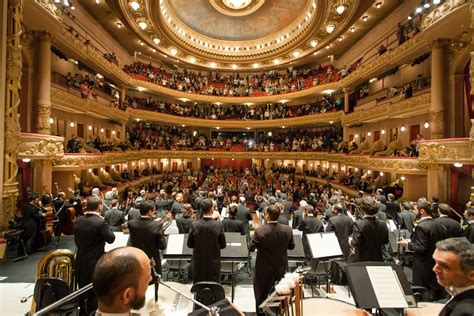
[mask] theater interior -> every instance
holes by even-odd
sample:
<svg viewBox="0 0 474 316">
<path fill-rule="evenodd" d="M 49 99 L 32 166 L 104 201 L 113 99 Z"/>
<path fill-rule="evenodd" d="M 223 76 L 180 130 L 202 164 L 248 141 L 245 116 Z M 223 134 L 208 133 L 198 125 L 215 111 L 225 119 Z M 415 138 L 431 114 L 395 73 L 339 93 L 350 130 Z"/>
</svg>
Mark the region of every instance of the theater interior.
<svg viewBox="0 0 474 316">
<path fill-rule="evenodd" d="M 82 201 L 97 187 L 103 196 L 116 187 L 121 207 L 126 211 L 128 201 L 146 191 L 147 198 L 184 193 L 184 203 L 191 203 L 193 191 L 221 189 L 229 199 L 233 190 L 244 196 L 251 215 L 250 239 L 255 229 L 263 224 L 256 195 L 286 191 L 298 211 L 297 186 L 334 190 L 342 194 L 349 208 L 360 194 L 394 193 L 397 203 L 416 201 L 421 197 L 449 204 L 456 220 L 460 221 L 467 202 L 474 199 L 474 177 L 473 36 L 473 4 L 465 0 L 58 0 L 4 0 L 0 2 L 0 121 L 0 162 L 0 315 L 22 315 L 35 310 L 33 294 L 36 280 L 49 273 L 67 279 L 72 293 L 76 288 L 73 278 L 74 256 L 45 259 L 54 251 L 75 251 L 73 223 L 78 214 L 68 214 L 68 227 L 54 237 L 55 211 L 53 200 L 63 191 L 67 201 L 76 193 Z M 347 284 L 330 284 L 323 268 L 323 281 L 301 286 L 304 299 L 285 296 L 292 315 L 349 315 L 363 315 Z M 253 252 L 242 263 L 229 262 L 232 269 L 222 281 L 226 297 L 249 316 L 256 312 L 252 281 Z M 44 240 L 31 255 L 20 254 L 22 242 L 21 211 L 33 192 L 43 197 L 42 218 L 38 231 Z M 193 309 L 190 302 L 161 285 L 157 313 L 150 285 L 144 315 L 185 315 Z M 191 281 L 183 276 L 182 260 L 162 255 L 163 276 L 182 293 L 190 295 Z M 304 255 L 289 257 L 289 272 L 302 265 Z M 178 232 L 173 218 L 166 225 L 166 235 Z M 408 315 L 431 315 L 429 302 L 424 311 L 410 310 Z M 115 241 L 125 247 L 129 236 L 123 232 Z M 411 266 L 401 264 L 409 283 L 412 277 Z"/>
</svg>

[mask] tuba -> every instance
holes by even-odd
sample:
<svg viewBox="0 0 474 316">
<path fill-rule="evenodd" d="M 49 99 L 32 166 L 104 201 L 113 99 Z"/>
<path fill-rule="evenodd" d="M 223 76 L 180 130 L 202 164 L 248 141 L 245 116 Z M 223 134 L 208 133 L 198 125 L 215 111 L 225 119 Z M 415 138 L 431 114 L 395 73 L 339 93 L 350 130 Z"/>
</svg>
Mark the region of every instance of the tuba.
<svg viewBox="0 0 474 316">
<path fill-rule="evenodd" d="M 36 281 L 44 277 L 54 277 L 59 278 L 65 281 L 70 288 L 71 292 L 75 290 L 75 279 L 74 275 L 75 267 L 75 258 L 74 254 L 71 250 L 65 249 L 57 249 L 46 254 L 40 261 L 38 265 L 36 276 Z M 31 309 L 31 316 L 36 310 L 36 306 L 37 302 L 33 299 Z"/>
</svg>

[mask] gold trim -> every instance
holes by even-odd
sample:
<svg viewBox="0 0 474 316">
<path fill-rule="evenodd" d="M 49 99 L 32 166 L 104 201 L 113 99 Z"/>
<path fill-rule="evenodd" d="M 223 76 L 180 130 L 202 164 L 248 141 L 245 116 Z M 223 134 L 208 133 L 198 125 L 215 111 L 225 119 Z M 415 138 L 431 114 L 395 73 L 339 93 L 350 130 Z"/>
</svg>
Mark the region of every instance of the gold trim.
<svg viewBox="0 0 474 316">
<path fill-rule="evenodd" d="M 465 163 L 474 164 L 474 142 L 469 139 L 451 139 L 453 140 L 439 141 L 424 141 L 419 144 L 419 161 L 426 164 L 442 164 Z"/>
<path fill-rule="evenodd" d="M 61 158 L 64 154 L 64 137 L 54 136 L 50 135 L 38 134 L 23 133 L 22 132 L 18 149 L 18 153 L 19 159 L 46 159 Z"/>
</svg>

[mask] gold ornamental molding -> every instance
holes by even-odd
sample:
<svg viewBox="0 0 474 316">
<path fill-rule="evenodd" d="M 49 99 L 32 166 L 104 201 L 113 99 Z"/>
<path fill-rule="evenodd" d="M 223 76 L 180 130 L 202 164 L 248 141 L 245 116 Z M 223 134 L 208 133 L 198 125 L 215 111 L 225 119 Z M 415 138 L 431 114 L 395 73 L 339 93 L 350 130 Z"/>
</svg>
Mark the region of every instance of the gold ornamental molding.
<svg viewBox="0 0 474 316">
<path fill-rule="evenodd" d="M 214 128 L 217 126 L 221 128 L 235 128 L 240 129 L 245 128 L 249 128 L 253 129 L 258 128 L 273 128 L 286 127 L 301 126 L 313 124 L 320 124 L 324 123 L 328 124 L 340 121 L 343 116 L 343 111 L 322 113 L 283 119 L 261 120 L 221 120 L 201 119 L 186 117 L 179 117 L 172 115 L 144 110 L 133 109 L 129 108 L 126 112 L 130 115 L 130 119 L 138 119 L 159 122 L 174 125 L 182 125 L 200 127 Z"/>
<path fill-rule="evenodd" d="M 421 25 L 421 29 L 424 30 L 429 27 L 435 23 L 439 20 L 453 12 L 453 11 L 466 4 L 471 2 L 468 0 L 447 0 L 440 5 L 435 8 L 423 18 Z M 467 11 L 470 8 L 466 8 Z"/>
<path fill-rule="evenodd" d="M 426 164 L 448 164 L 461 163 L 470 164 L 474 163 L 474 151 L 473 142 L 468 138 L 459 138 L 455 139 L 451 139 L 435 140 L 423 141 L 419 143 L 419 161 Z"/>
<path fill-rule="evenodd" d="M 78 97 L 59 88 L 51 87 L 51 99 L 52 107 L 70 112 L 72 110 L 82 113 L 89 114 L 96 117 L 107 119 L 115 119 L 122 122 L 126 122 L 129 120 L 129 116 L 126 112 L 108 105 L 105 105 L 91 99 L 85 99 Z"/>
<path fill-rule="evenodd" d="M 372 122 L 396 118 L 402 118 L 429 113 L 429 110 L 431 102 L 431 92 L 427 92 L 420 95 L 394 103 L 387 103 L 365 110 L 356 111 L 346 115 L 342 119 L 342 124 L 346 126 L 359 123 Z"/>
<path fill-rule="evenodd" d="M 214 158 L 253 159 L 287 160 L 302 161 L 300 160 L 317 161 L 327 161 L 330 163 L 337 163 L 342 165 L 387 172 L 410 174 L 426 174 L 426 168 L 415 158 L 385 157 L 374 157 L 367 155 L 330 154 L 325 152 L 223 152 L 201 151 L 175 151 L 153 150 L 143 150 L 139 151 L 134 151 L 118 152 L 95 154 L 65 154 L 63 158 L 54 159 L 52 162 L 54 171 L 83 170 L 91 168 L 98 168 L 113 164 L 126 163 L 146 159 L 210 159 Z"/>
<path fill-rule="evenodd" d="M 60 20 L 61 16 L 61 12 L 56 5 L 55 5 L 53 0 L 34 0 L 34 2 L 40 6 L 45 10 L 53 17 L 58 20 Z"/>
<path fill-rule="evenodd" d="M 27 133 L 22 133 L 21 136 L 18 148 L 18 153 L 19 159 L 54 159 L 60 158 L 64 156 L 64 137 L 54 136 L 50 135 Z"/>
</svg>

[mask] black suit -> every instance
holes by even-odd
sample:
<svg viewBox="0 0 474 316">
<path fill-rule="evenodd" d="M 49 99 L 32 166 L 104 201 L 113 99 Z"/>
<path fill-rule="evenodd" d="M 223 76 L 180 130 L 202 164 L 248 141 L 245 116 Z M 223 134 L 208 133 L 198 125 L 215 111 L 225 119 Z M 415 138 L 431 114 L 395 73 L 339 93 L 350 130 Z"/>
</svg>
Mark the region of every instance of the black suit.
<svg viewBox="0 0 474 316">
<path fill-rule="evenodd" d="M 236 218 L 242 221 L 245 231 L 245 232 L 248 236 L 250 231 L 249 221 L 252 220 L 252 217 L 250 213 L 250 209 L 244 205 L 243 204 L 239 204 L 237 210 Z"/>
<path fill-rule="evenodd" d="M 349 258 L 350 262 L 375 261 L 383 261 L 382 248 L 383 245 L 388 243 L 388 229 L 385 223 L 373 216 L 366 216 L 361 220 L 355 221 L 353 227 L 353 238 L 350 245 L 355 249 L 355 256 L 353 259 Z"/>
<path fill-rule="evenodd" d="M 446 229 L 440 224 L 430 217 L 425 217 L 419 222 L 411 236 L 411 240 L 408 246 L 409 250 L 414 251 L 413 260 L 413 284 L 417 286 L 422 286 L 430 289 L 432 295 L 432 299 L 437 300 L 441 298 L 443 292 L 441 287 L 437 282 L 435 274 L 432 270 L 435 264 L 432 256 L 436 248 L 436 243 L 439 241 L 444 239 L 446 235 Z"/>
<path fill-rule="evenodd" d="M 277 221 L 278 221 L 278 223 L 282 224 L 290 226 L 289 225 L 289 219 L 284 215 L 286 214 L 280 214 L 280 215 Z"/>
<path fill-rule="evenodd" d="M 130 234 L 130 242 L 131 246 L 142 249 L 146 253 L 149 258 L 154 258 L 155 262 L 155 268 L 160 275 L 162 271 L 161 260 L 159 250 L 162 250 L 166 248 L 166 242 L 162 225 L 149 217 L 142 217 L 139 219 L 128 221 L 128 226 Z"/>
<path fill-rule="evenodd" d="M 242 235 L 246 235 L 246 233 L 243 222 L 241 220 L 234 217 L 229 217 L 231 218 L 225 218 L 222 222 L 224 226 L 224 231 L 227 232 L 236 232 L 241 234 Z"/>
<path fill-rule="evenodd" d="M 292 228 L 295 229 L 297 229 L 298 228 L 302 218 L 303 212 L 304 212 L 303 209 L 300 209 L 294 212 L 294 216 L 292 224 Z"/>
<path fill-rule="evenodd" d="M 400 208 L 398 203 L 391 201 L 387 201 L 385 205 L 386 205 L 386 209 L 385 211 L 389 219 L 393 219 L 396 225 L 401 223 L 400 222 L 399 215 L 398 215 Z"/>
<path fill-rule="evenodd" d="M 204 218 L 194 221 L 191 225 L 187 245 L 190 248 L 194 248 L 192 260 L 193 278 L 193 284 L 202 281 L 210 281 L 219 282 L 220 271 L 221 267 L 221 257 L 220 253 L 222 249 L 226 247 L 226 243 L 223 224 L 209 217 L 202 217 Z"/>
<path fill-rule="evenodd" d="M 303 217 L 297 229 L 303 232 L 302 241 L 304 250 L 305 258 L 305 262 L 308 266 L 312 258 L 311 249 L 309 243 L 306 236 L 308 234 L 320 232 L 324 232 L 324 226 L 320 220 L 313 216 L 307 216 Z"/>
<path fill-rule="evenodd" d="M 469 225 L 463 233 L 463 237 L 464 236 L 472 243 L 474 243 L 474 221 L 470 221 Z"/>
<path fill-rule="evenodd" d="M 25 243 L 27 253 L 31 253 L 34 247 L 37 233 L 39 228 L 40 220 L 40 208 L 36 205 L 32 203 L 29 203 L 24 205 L 21 211 L 22 215 L 22 227 L 23 231 L 22 238 Z"/>
<path fill-rule="evenodd" d="M 122 230 L 122 224 L 123 224 L 125 220 L 125 216 L 124 212 L 116 208 L 112 208 L 106 211 L 105 212 L 105 219 L 112 230 L 113 231 L 121 232 Z"/>
<path fill-rule="evenodd" d="M 293 206 L 292 202 L 291 202 L 287 200 L 282 200 L 281 203 L 283 204 L 284 208 L 284 214 L 287 218 L 289 220 L 291 216 L 291 213 Z"/>
<path fill-rule="evenodd" d="M 326 228 L 326 232 L 334 231 L 335 233 L 342 251 L 344 258 L 348 257 L 350 252 L 350 248 L 348 238 L 352 234 L 353 230 L 353 220 L 348 216 L 340 213 L 335 216 L 331 217 L 328 222 L 328 226 Z"/>
<path fill-rule="evenodd" d="M 192 222 L 194 221 L 194 219 L 190 217 L 178 217 L 176 220 L 176 224 L 178 228 L 180 234 L 188 234 L 190 230 Z"/>
<path fill-rule="evenodd" d="M 287 250 L 295 248 L 292 229 L 288 226 L 273 222 L 264 225 L 256 229 L 248 247 L 250 251 L 258 250 L 256 260 L 255 270 L 253 279 L 254 291 L 257 309 L 260 304 L 265 300 L 270 293 L 274 283 L 282 278 L 287 270 L 288 265 Z"/>
<path fill-rule="evenodd" d="M 474 289 L 472 289 L 461 293 L 455 296 L 444 306 L 439 315 L 440 316 L 472 316 L 474 313 Z"/>
<path fill-rule="evenodd" d="M 400 214 L 400 225 L 401 229 L 406 229 L 411 233 L 413 232 L 414 228 L 413 220 L 414 221 L 416 217 L 416 216 L 414 213 L 414 212 L 407 210 L 403 210 Z"/>
<path fill-rule="evenodd" d="M 74 239 L 77 247 L 76 262 L 76 279 L 80 288 L 88 284 L 92 281 L 92 275 L 97 262 L 104 253 L 105 242 L 110 243 L 114 242 L 115 236 L 105 220 L 100 216 L 94 213 L 87 213 L 86 215 L 77 219 L 74 224 Z"/>
<path fill-rule="evenodd" d="M 454 219 L 447 216 L 442 215 L 436 219 L 434 220 L 438 223 L 445 227 L 446 231 L 446 235 L 445 238 L 447 238 L 460 237 L 462 233 L 460 223 L 455 220 Z"/>
</svg>

